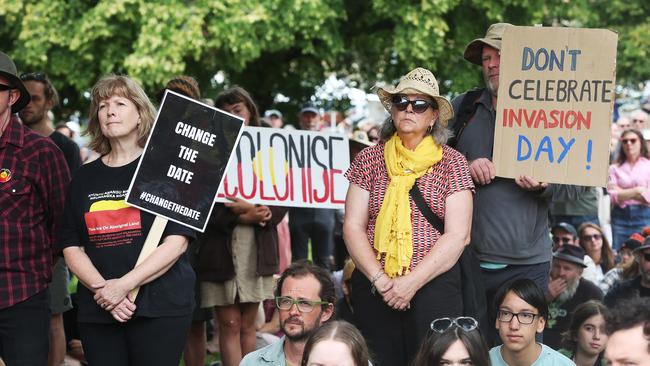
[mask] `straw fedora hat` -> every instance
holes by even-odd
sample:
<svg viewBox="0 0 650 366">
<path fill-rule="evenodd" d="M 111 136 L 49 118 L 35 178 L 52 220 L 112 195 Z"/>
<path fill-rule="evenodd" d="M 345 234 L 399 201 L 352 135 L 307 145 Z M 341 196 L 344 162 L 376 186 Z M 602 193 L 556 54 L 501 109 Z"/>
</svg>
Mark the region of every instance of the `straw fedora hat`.
<svg viewBox="0 0 650 366">
<path fill-rule="evenodd" d="M 8 80 L 12 87 L 13 87 L 20 91 L 20 96 L 18 100 L 12 105 L 11 112 L 16 113 L 21 110 L 30 102 L 31 98 L 28 92 L 23 83 L 18 76 L 16 67 L 14 63 L 8 55 L 0 51 L 0 75 Z"/>
<path fill-rule="evenodd" d="M 464 52 L 464 58 L 468 61 L 479 66 L 482 65 L 482 50 L 485 45 L 487 45 L 497 50 L 501 51 L 502 37 L 506 28 L 513 25 L 509 23 L 496 23 L 489 26 L 484 38 L 477 38 L 468 44 Z"/>
<path fill-rule="evenodd" d="M 392 105 L 391 100 L 393 95 L 397 94 L 414 93 L 429 95 L 437 102 L 439 113 L 439 121 L 443 127 L 447 126 L 449 120 L 453 118 L 454 114 L 451 104 L 446 98 L 440 96 L 438 83 L 432 72 L 426 69 L 418 67 L 401 78 L 399 83 L 394 88 L 388 87 L 384 88 L 380 87 L 377 88 L 377 94 L 382 104 L 386 110 L 390 112 Z"/>
</svg>

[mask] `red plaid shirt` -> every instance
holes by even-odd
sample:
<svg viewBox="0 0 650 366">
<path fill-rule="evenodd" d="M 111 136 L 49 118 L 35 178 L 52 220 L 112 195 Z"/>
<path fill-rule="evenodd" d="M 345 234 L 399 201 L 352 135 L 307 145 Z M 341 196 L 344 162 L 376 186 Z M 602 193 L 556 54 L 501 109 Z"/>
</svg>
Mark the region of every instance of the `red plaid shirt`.
<svg viewBox="0 0 650 366">
<path fill-rule="evenodd" d="M 0 309 L 6 308 L 23 301 L 46 288 L 51 279 L 52 259 L 52 244 L 54 243 L 55 219 L 62 215 L 65 195 L 70 176 L 63 154 L 51 140 L 43 137 L 22 126 L 16 117 L 12 116 L 10 122 L 0 137 Z"/>
</svg>

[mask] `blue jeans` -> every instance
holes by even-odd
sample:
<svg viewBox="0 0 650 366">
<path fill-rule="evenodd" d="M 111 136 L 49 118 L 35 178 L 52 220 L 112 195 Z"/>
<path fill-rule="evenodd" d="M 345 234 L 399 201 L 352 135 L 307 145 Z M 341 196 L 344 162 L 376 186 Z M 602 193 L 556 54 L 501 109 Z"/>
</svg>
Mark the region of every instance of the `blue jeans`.
<svg viewBox="0 0 650 366">
<path fill-rule="evenodd" d="M 623 242 L 629 238 L 634 233 L 641 232 L 643 228 L 650 225 L 650 207 L 643 205 L 631 205 L 624 208 L 615 205 L 611 212 L 611 221 L 613 241 L 613 248 L 617 251 L 619 250 Z"/>
</svg>

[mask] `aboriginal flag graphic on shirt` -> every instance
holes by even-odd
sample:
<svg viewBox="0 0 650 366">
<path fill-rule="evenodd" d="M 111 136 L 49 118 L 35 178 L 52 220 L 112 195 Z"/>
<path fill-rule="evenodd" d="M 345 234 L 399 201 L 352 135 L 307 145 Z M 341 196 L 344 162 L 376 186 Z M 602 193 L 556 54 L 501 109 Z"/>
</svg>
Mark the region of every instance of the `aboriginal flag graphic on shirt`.
<svg viewBox="0 0 650 366">
<path fill-rule="evenodd" d="M 132 244 L 134 238 L 142 235 L 142 228 L 140 210 L 136 208 L 126 205 L 125 201 L 123 200 L 103 200 L 93 203 L 90 207 L 89 212 L 85 213 L 84 217 L 90 241 L 98 248 L 118 246 Z"/>
</svg>

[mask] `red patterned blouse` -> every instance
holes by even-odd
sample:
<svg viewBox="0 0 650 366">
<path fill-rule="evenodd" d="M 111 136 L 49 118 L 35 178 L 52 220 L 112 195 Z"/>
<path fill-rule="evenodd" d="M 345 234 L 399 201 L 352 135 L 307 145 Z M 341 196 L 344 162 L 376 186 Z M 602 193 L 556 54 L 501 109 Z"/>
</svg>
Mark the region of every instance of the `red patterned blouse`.
<svg viewBox="0 0 650 366">
<path fill-rule="evenodd" d="M 419 179 L 417 184 L 426 202 L 431 208 L 434 213 L 444 220 L 446 198 L 452 194 L 464 190 L 470 190 L 474 193 L 474 185 L 469 172 L 468 164 L 464 156 L 447 145 L 443 145 L 443 153 L 442 160 L 433 166 L 432 170 Z M 370 244 L 374 242 L 375 225 L 389 181 L 384 159 L 384 142 L 369 147 L 360 152 L 354 159 L 345 175 L 350 182 L 357 185 L 370 193 L 369 202 L 369 215 L 367 233 Z M 419 210 L 414 201 L 410 197 L 411 219 L 413 230 L 413 254 L 410 268 L 412 271 L 429 252 L 441 235 L 438 231 L 433 228 Z"/>
</svg>

